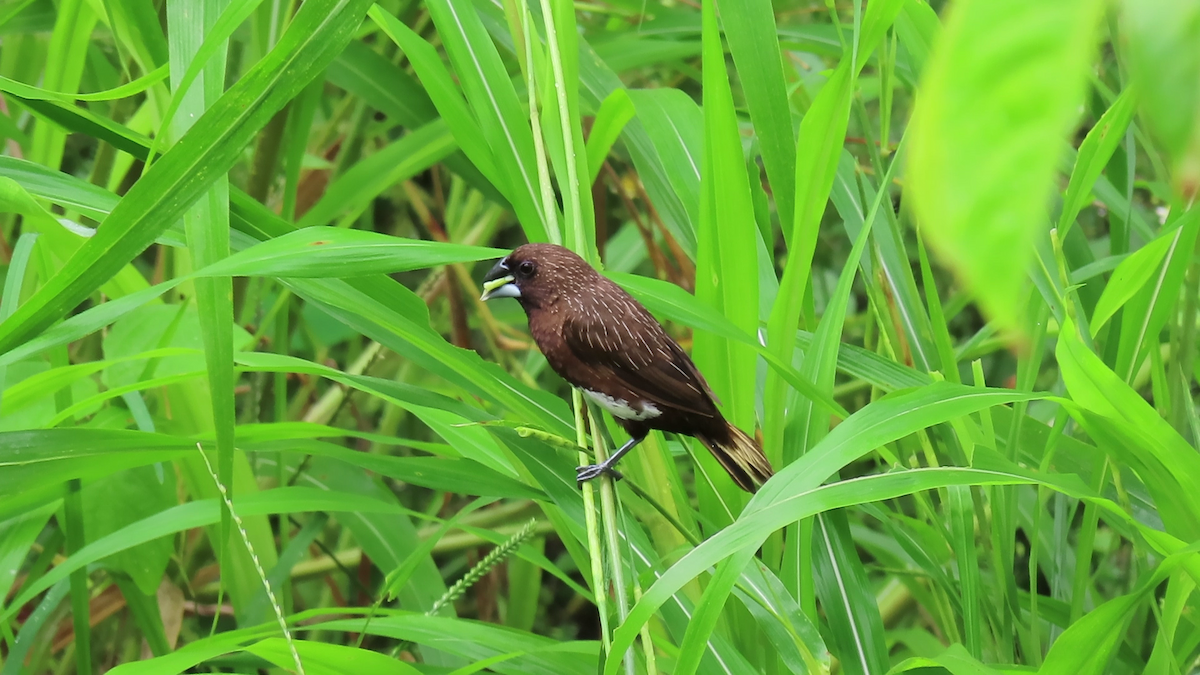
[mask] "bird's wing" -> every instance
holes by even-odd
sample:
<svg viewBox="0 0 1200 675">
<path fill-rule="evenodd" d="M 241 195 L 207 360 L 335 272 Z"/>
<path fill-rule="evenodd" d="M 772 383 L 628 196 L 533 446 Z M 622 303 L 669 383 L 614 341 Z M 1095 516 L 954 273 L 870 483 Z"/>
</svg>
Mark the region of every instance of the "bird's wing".
<svg viewBox="0 0 1200 675">
<path fill-rule="evenodd" d="M 680 410 L 711 417 L 715 412 L 714 396 L 693 362 L 650 315 L 632 299 L 621 293 L 590 298 L 596 305 L 578 307 L 568 313 L 563 325 L 563 336 L 567 345 L 575 356 L 602 375 L 614 379 L 615 383 L 652 402 Z"/>
</svg>

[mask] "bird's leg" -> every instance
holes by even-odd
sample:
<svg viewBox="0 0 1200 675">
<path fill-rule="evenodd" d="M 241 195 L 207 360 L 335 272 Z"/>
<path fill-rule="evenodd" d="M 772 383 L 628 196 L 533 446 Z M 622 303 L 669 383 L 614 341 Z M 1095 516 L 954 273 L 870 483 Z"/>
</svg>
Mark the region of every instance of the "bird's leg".
<svg viewBox="0 0 1200 675">
<path fill-rule="evenodd" d="M 613 468 L 619 460 L 643 440 L 644 436 L 640 438 L 632 438 L 608 458 L 602 462 L 598 464 L 577 467 L 577 482 L 581 483 L 595 479 L 603 473 L 608 472 L 618 480 L 624 477 Z"/>
</svg>

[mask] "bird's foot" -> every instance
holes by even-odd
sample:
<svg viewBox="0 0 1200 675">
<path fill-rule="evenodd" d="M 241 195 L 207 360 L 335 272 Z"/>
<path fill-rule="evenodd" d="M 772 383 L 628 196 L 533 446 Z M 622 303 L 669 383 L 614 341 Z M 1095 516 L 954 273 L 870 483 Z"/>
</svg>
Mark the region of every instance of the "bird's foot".
<svg viewBox="0 0 1200 675">
<path fill-rule="evenodd" d="M 577 482 L 581 484 L 584 482 L 593 480 L 606 472 L 616 480 L 623 480 L 623 475 L 615 469 L 604 463 L 591 465 L 577 467 Z"/>
</svg>

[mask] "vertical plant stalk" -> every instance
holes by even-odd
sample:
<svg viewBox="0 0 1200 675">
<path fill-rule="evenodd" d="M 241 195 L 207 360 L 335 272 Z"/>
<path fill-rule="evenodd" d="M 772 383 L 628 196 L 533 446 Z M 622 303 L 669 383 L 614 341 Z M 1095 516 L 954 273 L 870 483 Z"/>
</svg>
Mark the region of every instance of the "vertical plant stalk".
<svg viewBox="0 0 1200 675">
<path fill-rule="evenodd" d="M 616 595 L 618 620 L 623 624 L 627 618 L 630 607 L 627 588 L 624 582 L 624 567 L 621 552 L 621 534 L 619 530 L 618 502 L 612 478 L 602 474 L 600 486 L 601 508 L 608 556 Z M 606 447 L 597 421 L 589 407 L 588 416 L 593 435 L 593 446 L 596 463 L 603 463 L 608 457 Z M 636 666 L 633 649 L 628 649 L 622 656 L 627 675 L 636 675 Z"/>
<path fill-rule="evenodd" d="M 530 13 L 527 4 L 523 0 L 520 7 L 525 47 L 525 58 L 530 115 L 536 162 L 544 216 L 547 224 L 547 234 L 551 244 L 562 245 L 562 234 L 558 220 L 558 212 L 553 187 L 550 180 L 547 158 L 541 128 L 537 99 L 537 90 L 533 56 L 533 38 L 531 34 Z"/>
<path fill-rule="evenodd" d="M 90 595 L 88 587 L 88 573 L 86 566 L 70 573 L 70 594 L 77 674 L 90 675 L 93 671 L 90 628 Z M 74 555 L 85 546 L 86 540 L 81 480 L 77 478 L 68 481 L 63 506 L 64 512 L 65 548 L 68 556 Z M 50 350 L 50 368 L 66 368 L 70 362 L 67 346 L 63 345 Z M 56 391 L 54 395 L 56 410 L 61 412 L 70 408 L 73 402 L 72 387 L 66 386 Z M 44 245 L 41 252 L 46 253 Z M 45 269 L 47 276 L 50 271 Z"/>
<path fill-rule="evenodd" d="M 548 235 L 555 243 L 563 242 L 557 216 L 557 209 L 542 137 L 542 130 L 537 110 L 535 66 L 533 55 L 533 34 L 530 23 L 530 14 L 526 0 L 521 0 L 520 7 L 525 44 L 525 63 L 529 96 L 531 122 L 537 156 L 537 168 Z M 581 486 L 584 504 L 585 521 L 592 572 L 593 589 L 602 630 L 602 642 L 606 656 L 611 651 L 612 629 L 609 618 L 607 581 L 604 574 L 603 545 L 596 516 L 595 488 L 590 481 Z M 562 130 L 567 177 L 563 190 L 580 191 L 579 178 L 575 163 L 575 149 L 570 127 L 570 114 L 552 11 L 548 0 L 542 0 L 542 7 L 547 46 L 550 54 Z M 619 538 L 610 476 L 602 475 L 600 479 L 601 499 L 607 537 L 611 543 L 610 554 L 615 562 L 613 571 L 622 621 L 628 613 L 628 605 L 619 554 Z M 572 398 L 580 465 L 590 462 L 586 453 L 587 437 L 582 396 L 578 389 L 572 389 Z M 574 235 L 574 243 L 586 259 L 591 248 L 585 244 L 579 199 L 563 199 L 570 207 L 567 216 Z M 606 460 L 602 444 L 596 443 L 595 462 Z M 629 673 L 634 673 L 631 651 L 625 663 Z"/>
<path fill-rule="evenodd" d="M 275 317 L 275 353 L 285 356 L 289 355 L 289 322 L 290 290 L 280 285 L 280 306 Z M 273 374 L 273 422 L 278 425 L 288 420 L 287 373 L 280 371 Z M 286 513 L 279 513 L 279 550 L 286 550 L 289 539 L 289 521 Z M 276 452 L 276 474 L 277 486 L 283 487 L 287 481 L 284 452 Z M 290 575 L 283 580 L 282 591 L 285 603 L 289 604 L 291 585 Z"/>
<path fill-rule="evenodd" d="M 231 516 L 262 583 L 292 657 L 296 670 L 297 675 L 305 675 L 303 665 L 286 622 L 280 603 L 274 593 L 259 559 L 252 545 L 248 534 L 240 517 L 234 509 L 232 501 L 224 483 L 218 477 L 200 443 L 195 446 L 202 457 L 207 470 L 214 482 L 220 494 L 226 510 Z"/>
<path fill-rule="evenodd" d="M 216 442 L 217 472 L 221 484 L 233 490 L 235 406 L 234 398 L 232 277 L 195 279 L 196 304 L 200 318 L 200 329 L 210 390 L 210 398 Z M 170 30 L 169 55 L 174 73 L 170 82 L 181 115 L 168 122 L 172 140 L 181 138 L 223 92 L 226 69 L 225 53 L 220 51 L 203 65 L 199 88 L 183 89 L 186 66 L 197 58 L 203 40 L 228 4 L 228 0 L 174 0 L 166 4 L 167 22 Z M 193 265 L 199 268 L 227 257 L 230 251 L 228 177 L 216 180 L 204 195 L 183 215 L 188 251 Z M 220 566 L 223 584 L 232 564 L 229 556 L 232 514 L 223 511 L 219 536 Z"/>
<path fill-rule="evenodd" d="M 570 111 L 562 62 L 550 0 L 541 0 L 543 19 L 557 98 L 567 177 L 567 188 L 573 192 L 574 198 L 564 200 L 569 206 L 568 219 L 577 251 L 594 264 L 599 261 L 589 259 L 594 248 L 587 245 L 579 196 L 580 185 L 576 161 L 576 154 L 571 126 Z M 527 40 L 532 37 L 527 33 Z"/>
<path fill-rule="evenodd" d="M 88 675 L 92 674 L 90 627 L 90 608 L 87 570 L 85 566 L 70 573 L 70 593 L 77 674 Z M 64 502 L 66 546 L 67 555 L 72 556 L 85 546 L 84 521 L 80 479 L 71 479 L 67 485 L 67 492 Z"/>
<path fill-rule="evenodd" d="M 591 565 L 592 585 L 601 626 L 603 646 L 606 656 L 611 649 L 612 629 L 609 621 L 608 606 L 608 592 L 604 572 L 604 565 L 602 555 L 602 547 L 596 515 L 595 498 L 595 491 L 591 481 L 582 484 L 582 493 L 584 504 L 585 521 Z M 578 460 L 581 466 L 589 463 L 589 458 L 585 450 L 587 446 L 586 428 L 584 422 L 584 405 L 580 390 L 572 388 L 572 402 L 575 415 L 576 441 L 579 447 Z M 602 461 L 598 453 L 596 458 L 597 462 Z"/>
<path fill-rule="evenodd" d="M 642 491 L 631 481 L 629 485 L 634 492 L 648 503 L 662 516 L 676 528 L 680 535 L 690 540 L 693 546 L 698 545 L 698 540 L 683 529 L 681 524 L 659 503 L 651 496 Z M 650 631 L 649 621 L 641 626 L 640 633 L 646 666 L 647 675 L 658 675 L 653 641 Z M 632 544 L 628 548 L 629 554 L 628 558 L 632 576 L 631 580 L 634 604 L 641 601 L 643 594 L 638 575 Z M 624 509 L 619 509 L 624 531 L 629 532 L 628 511 Z"/>
</svg>

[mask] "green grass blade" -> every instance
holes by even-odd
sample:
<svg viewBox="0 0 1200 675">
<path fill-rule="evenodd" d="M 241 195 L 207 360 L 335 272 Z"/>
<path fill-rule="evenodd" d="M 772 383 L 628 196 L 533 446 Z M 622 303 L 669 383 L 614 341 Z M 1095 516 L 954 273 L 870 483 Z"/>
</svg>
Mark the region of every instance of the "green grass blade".
<svg viewBox="0 0 1200 675">
<path fill-rule="evenodd" d="M 209 188 L 240 156 L 245 146 L 268 120 L 336 55 L 355 31 L 369 0 L 320 0 L 303 5 L 276 48 L 228 90 L 179 142 L 129 192 L 93 238 L 89 240 L 57 275 L 0 327 L 0 352 L 8 351 L 63 316 L 147 246 Z"/>
<path fill-rule="evenodd" d="M 547 241 L 547 225 L 537 185 L 532 134 L 527 119 L 495 46 L 471 4 L 462 0 L 436 0 L 427 4 L 431 16 L 438 29 L 467 98 L 478 120 L 499 172 L 497 177 L 510 188 L 506 192 L 530 241 Z"/>
<path fill-rule="evenodd" d="M 631 612 L 629 618 L 614 634 L 614 649 L 622 649 L 631 644 L 641 626 L 665 599 L 712 565 L 742 548 L 732 543 L 759 545 L 774 531 L 807 515 L 816 515 L 793 507 L 799 495 L 813 495 L 825 490 L 854 489 L 854 483 L 864 480 L 881 480 L 893 475 L 851 481 L 839 487 L 817 488 L 824 480 L 849 462 L 879 446 L 920 430 L 990 406 L 1030 398 L 1027 394 L 994 390 L 982 390 L 940 383 L 912 391 L 888 396 L 862 409 L 837 427 L 811 451 L 780 471 L 758 491 L 736 522 L 704 542 L 672 567 L 649 588 Z M 947 474 L 972 470 L 945 470 Z"/>
<path fill-rule="evenodd" d="M 172 77 L 173 101 L 162 126 L 176 139 L 182 138 L 222 94 L 225 80 L 225 37 L 214 31 L 227 4 L 225 0 L 205 0 L 197 7 L 186 8 L 176 3 L 168 7 L 169 52 L 176 76 Z M 208 278 L 194 281 L 210 396 L 211 417 L 216 433 L 216 480 L 233 496 L 235 402 L 234 397 L 232 280 L 227 278 Z M 183 215 L 189 253 L 193 264 L 201 268 L 229 256 L 228 178 L 221 175 Z M 219 543 L 213 547 L 221 551 L 222 581 L 232 587 L 250 589 L 257 579 L 251 578 L 245 569 L 235 570 L 230 557 L 231 549 L 240 550 L 240 546 L 232 546 L 232 514 L 223 509 Z M 203 72 L 202 87 L 189 92 L 188 70 L 195 76 Z M 233 592 L 233 599 L 239 611 L 245 611 L 248 598 Z M 184 113 L 178 122 L 171 124 L 175 108 Z M 214 38 L 207 50 L 204 43 L 210 34 Z M 160 132 L 159 139 L 167 135 Z"/>
<path fill-rule="evenodd" d="M 609 152 L 628 122 L 635 115 L 635 109 L 627 91 L 620 88 L 605 98 L 596 114 L 586 146 L 589 185 L 595 184 L 603 164 L 606 160 Z"/>
<path fill-rule="evenodd" d="M 696 297 L 748 334 L 756 333 L 758 322 L 757 231 L 743 154 L 714 6 L 710 0 L 704 4 L 704 73 L 705 97 L 704 130 L 705 146 L 698 241 Z M 694 357 L 713 390 L 724 402 L 727 419 L 750 433 L 755 427 L 756 354 L 752 348 L 707 334 L 697 334 L 694 338 Z M 732 483 L 726 477 L 718 479 L 725 501 L 733 500 Z M 717 463 L 709 458 L 708 466 L 716 469 Z"/>
<path fill-rule="evenodd" d="M 796 156 L 791 152 L 795 142 L 775 19 L 771 4 L 744 0 L 725 0 L 720 3 L 723 29 L 738 73 L 756 135 L 759 139 L 763 161 L 781 221 L 787 223 L 787 216 L 794 213 Z M 793 234 L 786 226 L 782 229 L 786 240 Z"/>
<path fill-rule="evenodd" d="M 1132 381 L 1148 350 L 1159 346 L 1158 335 L 1169 319 L 1182 289 L 1184 279 L 1200 229 L 1200 210 L 1192 209 L 1168 225 L 1175 228 L 1160 266 L 1143 287 L 1126 303 L 1121 324 L 1121 333 L 1114 370 L 1127 382 Z"/>
<path fill-rule="evenodd" d="M 1137 100 L 1132 89 L 1126 89 L 1100 118 L 1081 143 L 1065 194 L 1058 224 L 1059 235 L 1064 237 L 1084 206 L 1096 180 L 1107 165 L 1118 145 L 1123 139 L 1135 111 Z"/>
</svg>

